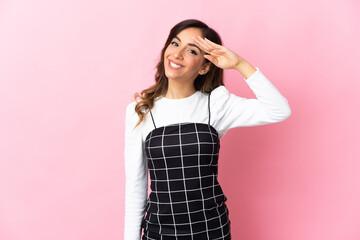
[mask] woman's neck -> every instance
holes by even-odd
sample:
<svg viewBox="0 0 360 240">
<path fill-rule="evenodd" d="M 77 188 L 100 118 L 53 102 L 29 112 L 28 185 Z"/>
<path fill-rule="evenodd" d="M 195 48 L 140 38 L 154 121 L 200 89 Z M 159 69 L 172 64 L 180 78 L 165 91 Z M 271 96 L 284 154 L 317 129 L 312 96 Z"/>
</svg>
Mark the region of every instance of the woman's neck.
<svg viewBox="0 0 360 240">
<path fill-rule="evenodd" d="M 193 83 L 188 84 L 183 82 L 177 81 L 169 81 L 168 84 L 168 88 L 166 93 L 164 96 L 164 97 L 172 99 L 179 99 L 188 97 L 192 95 L 196 92 L 196 90 Z"/>
</svg>

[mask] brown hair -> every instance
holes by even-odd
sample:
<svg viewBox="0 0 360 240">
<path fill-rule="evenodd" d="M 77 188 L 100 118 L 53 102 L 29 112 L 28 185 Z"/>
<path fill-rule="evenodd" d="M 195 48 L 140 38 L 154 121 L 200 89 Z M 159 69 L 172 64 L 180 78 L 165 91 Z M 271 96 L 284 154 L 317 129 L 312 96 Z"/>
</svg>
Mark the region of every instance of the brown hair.
<svg viewBox="0 0 360 240">
<path fill-rule="evenodd" d="M 166 49 L 175 36 L 183 30 L 187 28 L 194 27 L 200 29 L 204 37 L 218 44 L 222 44 L 221 38 L 216 31 L 209 27 L 204 23 L 198 20 L 194 19 L 190 19 L 179 22 L 172 28 L 161 52 L 160 60 L 157 65 L 157 71 L 155 75 L 155 84 L 146 89 L 140 92 L 142 94 L 136 93 L 134 94 L 134 98 L 137 103 L 135 107 L 135 110 L 139 117 L 139 119 L 134 129 L 144 120 L 145 116 L 149 110 L 153 108 L 154 104 L 154 100 L 159 96 L 163 96 L 167 91 L 168 84 L 168 80 L 165 74 L 164 65 L 164 53 Z M 214 89 L 219 86 L 224 85 L 223 80 L 223 69 L 219 68 L 211 63 L 209 71 L 206 74 L 197 76 L 194 82 L 194 86 L 197 91 L 199 90 L 204 93 L 209 93 Z M 205 58 L 205 61 L 209 62 L 210 61 Z M 137 101 L 139 97 L 141 101 Z M 145 112 L 143 111 L 148 110 Z"/>
</svg>

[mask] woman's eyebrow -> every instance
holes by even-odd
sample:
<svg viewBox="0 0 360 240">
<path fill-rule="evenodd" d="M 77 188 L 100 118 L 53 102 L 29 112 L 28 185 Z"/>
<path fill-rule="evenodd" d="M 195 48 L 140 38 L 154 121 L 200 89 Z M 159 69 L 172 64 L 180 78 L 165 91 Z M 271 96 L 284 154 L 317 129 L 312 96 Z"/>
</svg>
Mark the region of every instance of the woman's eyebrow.
<svg viewBox="0 0 360 240">
<path fill-rule="evenodd" d="M 192 43 L 188 43 L 188 45 L 198 48 L 200 52 L 203 52 L 198 46 Z M 177 36 L 175 36 L 176 39 L 180 42 L 181 42 L 181 39 Z"/>
</svg>

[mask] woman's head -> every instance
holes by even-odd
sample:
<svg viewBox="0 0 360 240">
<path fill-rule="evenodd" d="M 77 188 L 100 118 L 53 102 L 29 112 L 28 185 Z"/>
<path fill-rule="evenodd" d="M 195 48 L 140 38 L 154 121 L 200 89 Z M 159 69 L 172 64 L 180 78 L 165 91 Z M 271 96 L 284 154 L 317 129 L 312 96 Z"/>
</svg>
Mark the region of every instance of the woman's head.
<svg viewBox="0 0 360 240">
<path fill-rule="evenodd" d="M 192 36 L 200 36 L 218 44 L 222 44 L 221 38 L 216 31 L 209 27 L 204 23 L 195 19 L 190 19 L 179 22 L 171 29 L 166 41 L 161 51 L 160 59 L 157 65 L 157 70 L 155 76 L 155 84 L 139 93 L 135 93 L 134 97 L 136 101 L 140 98 L 135 107 L 135 110 L 139 116 L 139 120 L 135 127 L 142 122 L 147 112 L 153 107 L 155 98 L 166 95 L 168 85 L 168 80 L 178 78 L 185 79 L 193 81 L 194 87 L 197 90 L 206 93 L 210 92 L 217 87 L 223 85 L 223 69 L 217 67 L 208 60 L 203 57 L 204 53 L 192 42 Z"/>
<path fill-rule="evenodd" d="M 205 74 L 209 70 L 210 64 L 204 56 L 204 52 L 196 45 L 194 43 L 193 37 L 199 36 L 203 35 L 199 28 L 190 27 L 185 29 L 180 32 L 171 40 L 169 45 L 166 48 L 163 57 L 164 72 L 170 85 L 170 81 L 178 81 L 181 85 L 185 87 L 194 86 L 194 81 L 199 74 L 201 75 Z"/>
<path fill-rule="evenodd" d="M 218 44 L 222 44 L 221 39 L 217 32 L 199 20 L 189 19 L 190 20 L 185 20 L 177 24 L 171 29 L 160 55 L 160 60 L 157 65 L 157 71 L 155 81 L 160 83 L 166 92 L 169 78 L 176 77 L 193 78 L 190 80 L 194 80 L 194 88 L 203 92 L 209 92 L 216 87 L 223 84 L 223 70 L 217 67 L 202 56 L 206 54 L 193 43 L 192 38 L 194 36 L 200 36 L 208 39 Z M 169 66 L 169 61 L 180 65 L 184 65 L 184 68 L 176 71 Z"/>
</svg>

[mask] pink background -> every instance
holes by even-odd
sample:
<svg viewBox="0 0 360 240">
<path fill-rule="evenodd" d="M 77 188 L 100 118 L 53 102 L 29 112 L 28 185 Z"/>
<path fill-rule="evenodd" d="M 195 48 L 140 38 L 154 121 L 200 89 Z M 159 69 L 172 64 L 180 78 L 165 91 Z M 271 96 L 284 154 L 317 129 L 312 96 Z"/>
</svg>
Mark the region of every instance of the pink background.
<svg viewBox="0 0 360 240">
<path fill-rule="evenodd" d="M 228 199 L 233 240 L 360 240 L 360 210 L 359 97 L 360 79 L 358 75 L 360 52 L 360 3 L 355 0 L 338 1 L 318 0 L 286 1 L 208 1 L 89 1 L 1 0 L 0 5 L 0 240 L 76 240 L 123 239 L 124 189 L 124 119 L 125 107 L 132 99 L 133 93 L 148 87 L 153 83 L 154 68 L 170 28 L 179 21 L 189 18 L 201 19 L 217 30 L 223 38 L 224 44 L 261 70 L 289 101 L 293 114 L 283 122 L 263 126 L 233 129 L 222 139 L 219 170 L 219 180 Z M 228 89 L 239 96 L 251 98 L 255 97 L 239 73 L 228 69 L 225 82 Z"/>
</svg>

